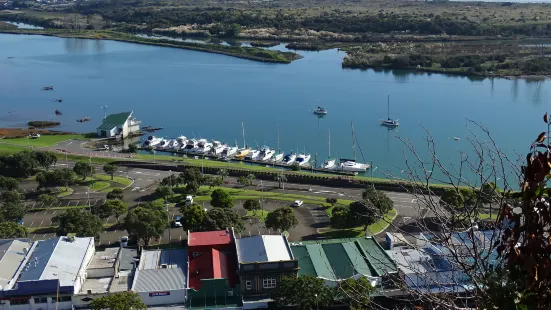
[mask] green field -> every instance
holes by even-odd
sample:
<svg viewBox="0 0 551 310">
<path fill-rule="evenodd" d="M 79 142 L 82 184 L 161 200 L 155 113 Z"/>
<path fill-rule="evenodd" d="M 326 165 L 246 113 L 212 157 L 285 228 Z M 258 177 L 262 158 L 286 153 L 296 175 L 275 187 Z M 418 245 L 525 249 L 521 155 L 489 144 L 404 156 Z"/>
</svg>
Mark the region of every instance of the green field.
<svg viewBox="0 0 551 310">
<path fill-rule="evenodd" d="M 30 146 L 35 147 L 44 147 L 53 146 L 60 142 L 61 142 L 73 139 L 78 140 L 86 140 L 85 135 L 41 135 L 41 137 L 36 139 L 28 138 L 21 138 L 3 139 L 2 142 L 8 144 L 14 145 L 18 145 L 26 147 Z"/>
<path fill-rule="evenodd" d="M 264 210 L 258 210 L 257 209 L 256 214 L 252 211 L 247 211 L 247 216 L 244 217 L 244 219 L 253 218 L 258 218 L 262 221 L 265 221 L 266 216 L 270 213 L 269 212 Z"/>
<path fill-rule="evenodd" d="M 63 187 L 59 187 L 59 193 L 57 195 L 58 198 L 61 198 L 66 197 L 72 194 L 74 191 L 73 189 L 69 187 L 67 188 Z"/>
<path fill-rule="evenodd" d="M 111 182 L 120 184 L 126 187 L 132 184 L 132 180 L 129 179 L 129 178 L 118 176 L 114 176 L 113 180 L 112 181 L 111 176 L 107 175 L 99 174 L 95 174 L 94 177 L 96 179 L 105 181 L 109 181 Z"/>
<path fill-rule="evenodd" d="M 387 229 L 387 228 L 397 215 L 396 209 L 391 209 L 384 217 L 368 227 L 366 232 L 363 227 L 363 226 L 345 229 L 334 229 L 322 232 L 321 235 L 327 238 L 352 238 L 359 237 L 367 233 L 370 235 L 375 235 Z"/>
</svg>

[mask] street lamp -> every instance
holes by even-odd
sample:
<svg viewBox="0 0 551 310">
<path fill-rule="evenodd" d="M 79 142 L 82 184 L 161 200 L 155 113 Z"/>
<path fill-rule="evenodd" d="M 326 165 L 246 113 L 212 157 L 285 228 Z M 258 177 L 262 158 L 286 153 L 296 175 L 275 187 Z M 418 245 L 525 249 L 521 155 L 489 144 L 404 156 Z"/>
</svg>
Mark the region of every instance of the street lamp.
<svg viewBox="0 0 551 310">
<path fill-rule="evenodd" d="M 108 106 L 106 105 L 101 107 L 104 111 L 104 120 L 106 117 L 106 110 Z"/>
<path fill-rule="evenodd" d="M 90 199 L 89 194 L 91 190 L 91 187 L 88 187 L 88 191 L 86 192 L 88 201 L 88 207 L 90 213 L 91 211 Z"/>
</svg>

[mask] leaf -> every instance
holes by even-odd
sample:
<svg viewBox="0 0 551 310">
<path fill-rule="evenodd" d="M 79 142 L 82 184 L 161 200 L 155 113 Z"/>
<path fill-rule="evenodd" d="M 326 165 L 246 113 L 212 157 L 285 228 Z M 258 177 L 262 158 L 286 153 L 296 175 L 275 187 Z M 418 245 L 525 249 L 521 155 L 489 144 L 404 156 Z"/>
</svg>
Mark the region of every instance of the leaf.
<svg viewBox="0 0 551 310">
<path fill-rule="evenodd" d="M 538 143 L 542 143 L 545 139 L 546 138 L 545 133 L 546 132 L 541 132 L 543 133 L 540 133 L 535 141 Z"/>
<path fill-rule="evenodd" d="M 543 118 L 545 123 L 549 123 L 549 118 L 548 113 L 545 113 L 544 117 Z"/>
</svg>

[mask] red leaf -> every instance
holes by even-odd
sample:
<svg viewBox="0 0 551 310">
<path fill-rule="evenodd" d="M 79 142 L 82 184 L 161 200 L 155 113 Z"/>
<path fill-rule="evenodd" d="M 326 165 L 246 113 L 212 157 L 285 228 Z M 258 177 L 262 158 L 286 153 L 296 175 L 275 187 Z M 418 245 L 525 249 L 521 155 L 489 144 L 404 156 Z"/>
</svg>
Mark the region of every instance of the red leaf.
<svg viewBox="0 0 551 310">
<path fill-rule="evenodd" d="M 543 118 L 545 123 L 549 123 L 549 117 L 547 113 L 546 112 Z"/>
<path fill-rule="evenodd" d="M 545 133 L 546 132 L 541 132 L 543 133 L 540 133 L 535 141 L 538 143 L 542 143 L 545 139 L 546 138 Z"/>
</svg>

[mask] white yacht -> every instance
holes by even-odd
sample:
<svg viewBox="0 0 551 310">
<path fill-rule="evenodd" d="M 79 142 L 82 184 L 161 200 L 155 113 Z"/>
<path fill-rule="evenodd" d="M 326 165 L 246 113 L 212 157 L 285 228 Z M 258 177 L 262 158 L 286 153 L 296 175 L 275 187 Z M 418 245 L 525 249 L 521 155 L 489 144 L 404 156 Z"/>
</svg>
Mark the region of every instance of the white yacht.
<svg viewBox="0 0 551 310">
<path fill-rule="evenodd" d="M 321 169 L 334 169 L 336 166 L 336 159 L 335 159 L 330 158 L 325 161 L 324 162 L 321 167 L 323 168 Z"/>
<path fill-rule="evenodd" d="M 177 141 L 177 145 L 175 145 L 174 149 L 177 150 L 184 149 L 187 143 L 188 139 L 184 136 L 180 136 L 176 139 Z"/>
<path fill-rule="evenodd" d="M 274 156 L 275 152 L 275 150 L 271 149 L 267 146 L 263 146 L 260 151 L 258 155 L 255 159 L 261 161 L 266 161 L 270 159 Z"/>
<path fill-rule="evenodd" d="M 197 147 L 191 151 L 194 153 L 201 154 L 206 154 L 212 150 L 213 144 L 208 142 L 208 140 L 204 139 L 200 139 L 197 144 Z"/>
<path fill-rule="evenodd" d="M 162 138 L 158 138 L 154 136 L 149 136 L 148 139 L 143 144 L 144 147 L 153 147 L 159 144 L 162 140 Z"/>
<path fill-rule="evenodd" d="M 338 170 L 354 172 L 365 172 L 369 168 L 369 164 L 358 163 L 354 160 L 348 159 L 341 159 L 341 162 L 337 169 Z"/>
<path fill-rule="evenodd" d="M 309 160 L 311 159 L 311 155 L 309 154 L 299 154 L 296 159 L 296 163 L 300 166 L 304 166 L 304 165 L 308 164 Z"/>
<path fill-rule="evenodd" d="M 170 139 L 163 145 L 163 149 L 166 150 L 171 149 L 173 148 L 175 143 L 176 143 L 178 142 L 174 139 Z"/>
<path fill-rule="evenodd" d="M 282 161 L 285 155 L 286 154 L 281 153 L 277 153 L 279 154 L 275 154 L 272 158 L 271 161 L 274 162 L 278 162 Z"/>
<path fill-rule="evenodd" d="M 164 149 L 168 144 L 169 140 L 163 138 L 160 142 L 160 143 L 156 145 L 156 148 L 159 149 Z"/>
<path fill-rule="evenodd" d="M 260 152 L 259 150 L 251 150 L 245 157 L 246 160 L 254 160 L 259 156 Z"/>
<path fill-rule="evenodd" d="M 217 141 L 213 140 L 211 152 L 214 155 L 221 155 L 223 152 L 228 146 L 229 145 L 223 144 L 219 141 Z"/>
<path fill-rule="evenodd" d="M 296 158 L 296 154 L 292 153 L 288 153 L 290 154 L 285 155 L 283 159 L 282 163 L 287 165 L 291 165 L 295 162 Z"/>
<path fill-rule="evenodd" d="M 232 147 L 228 146 L 222 151 L 222 156 L 231 157 L 233 156 L 237 153 L 238 149 L 237 143 L 236 145 Z"/>
<path fill-rule="evenodd" d="M 196 149 L 198 142 L 197 140 L 193 139 L 189 139 L 188 141 L 187 139 L 186 145 L 183 150 L 184 152 L 189 153 L 193 152 L 194 149 Z"/>
</svg>

